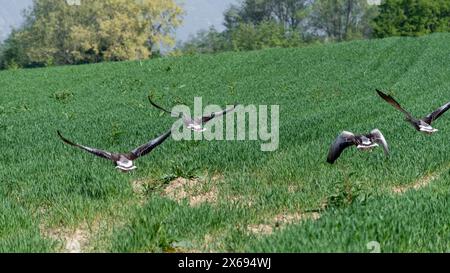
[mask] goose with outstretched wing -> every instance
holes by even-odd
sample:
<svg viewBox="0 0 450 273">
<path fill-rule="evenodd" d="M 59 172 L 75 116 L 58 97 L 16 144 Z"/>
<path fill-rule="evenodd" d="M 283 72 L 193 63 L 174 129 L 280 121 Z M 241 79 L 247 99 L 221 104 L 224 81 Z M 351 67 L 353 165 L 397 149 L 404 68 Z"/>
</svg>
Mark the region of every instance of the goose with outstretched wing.
<svg viewBox="0 0 450 273">
<path fill-rule="evenodd" d="M 439 130 L 434 128 L 431 126 L 432 123 L 448 110 L 450 109 L 450 102 L 447 103 L 422 119 L 418 119 L 413 117 L 410 113 L 403 109 L 402 107 L 392 96 L 388 95 L 377 89 L 376 91 L 381 98 L 393 106 L 400 111 L 405 114 L 406 118 L 404 119 L 411 124 L 417 131 L 422 132 L 428 134 L 433 134 Z"/>
<path fill-rule="evenodd" d="M 171 130 L 145 144 L 142 145 L 128 153 L 113 153 L 106 151 L 94 148 L 89 147 L 75 143 L 62 136 L 61 132 L 57 131 L 58 135 L 64 143 L 79 148 L 99 157 L 112 161 L 116 165 L 116 169 L 118 169 L 124 172 L 128 172 L 137 169 L 133 162 L 140 157 L 144 156 L 149 153 L 155 148 L 161 144 L 168 139 L 171 134 Z"/>
<path fill-rule="evenodd" d="M 151 105 L 156 108 L 164 112 L 169 114 L 173 117 L 179 118 L 183 119 L 183 121 L 186 127 L 196 132 L 202 132 L 206 130 L 207 129 L 202 126 L 208 122 L 215 118 L 219 117 L 228 113 L 232 111 L 236 108 L 237 104 L 229 108 L 222 111 L 217 112 L 213 112 L 206 115 L 200 117 L 192 118 L 188 116 L 181 112 L 173 112 L 169 111 L 153 102 L 149 96 L 148 98 Z"/>
<path fill-rule="evenodd" d="M 367 151 L 371 150 L 376 147 L 380 145 L 383 147 L 386 156 L 390 155 L 389 154 L 389 148 L 387 143 L 383 135 L 380 130 L 375 129 L 368 134 L 360 135 L 356 135 L 350 132 L 346 131 L 343 132 L 339 135 L 331 146 L 327 158 L 327 163 L 334 164 L 336 160 L 340 157 L 343 151 L 347 148 L 352 146 L 356 146 L 358 150 Z"/>
</svg>

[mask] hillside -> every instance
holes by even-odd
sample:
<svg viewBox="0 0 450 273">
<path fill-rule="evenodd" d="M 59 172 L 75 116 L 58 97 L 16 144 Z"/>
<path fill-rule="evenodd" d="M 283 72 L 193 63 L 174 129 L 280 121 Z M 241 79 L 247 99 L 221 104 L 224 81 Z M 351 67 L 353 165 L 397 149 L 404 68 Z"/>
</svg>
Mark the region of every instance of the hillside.
<svg viewBox="0 0 450 273">
<path fill-rule="evenodd" d="M 433 125 L 441 131 L 432 136 L 419 134 L 403 121 L 403 116 L 376 96 L 375 88 L 387 90 L 415 115 L 423 116 L 450 100 L 450 34 L 437 34 L 420 38 L 395 38 L 324 45 L 295 49 L 275 49 L 251 52 L 158 59 L 142 62 L 129 62 L 0 72 L 0 252 L 20 252 L 82 251 L 87 252 L 234 251 L 326 252 L 347 251 L 368 252 L 367 242 L 378 241 L 382 252 L 449 251 L 450 217 L 447 204 L 450 199 L 450 114 L 446 114 Z M 130 174 L 118 173 L 110 163 L 63 144 L 57 137 L 56 130 L 61 130 L 66 136 L 83 144 L 116 152 L 128 151 L 169 129 L 173 120 L 148 105 L 147 94 L 153 94 L 160 104 L 168 106 L 180 101 L 192 106 L 196 97 L 203 97 L 203 105 L 216 104 L 223 106 L 237 101 L 244 105 L 280 105 L 280 147 L 274 152 L 261 152 L 260 141 L 169 141 L 136 162 L 138 169 Z M 349 148 L 333 166 L 325 163 L 329 146 L 342 129 L 364 134 L 374 128 L 380 128 L 391 146 L 391 156 L 386 160 L 381 149 L 365 154 Z"/>
</svg>

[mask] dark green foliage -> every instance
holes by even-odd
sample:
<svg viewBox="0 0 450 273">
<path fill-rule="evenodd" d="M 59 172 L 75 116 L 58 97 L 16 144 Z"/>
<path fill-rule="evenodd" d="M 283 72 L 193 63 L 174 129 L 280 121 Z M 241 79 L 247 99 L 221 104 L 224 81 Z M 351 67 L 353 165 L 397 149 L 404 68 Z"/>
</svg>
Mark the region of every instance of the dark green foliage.
<svg viewBox="0 0 450 273">
<path fill-rule="evenodd" d="M 227 51 L 231 50 L 231 44 L 227 36 L 229 36 L 224 32 L 218 32 L 213 26 L 208 30 L 200 31 L 193 37 L 188 41 L 182 44 L 180 48 L 181 51 L 186 54 L 201 53 L 213 53 Z"/>
<path fill-rule="evenodd" d="M 246 51 L 270 48 L 280 48 L 297 47 L 304 44 L 299 32 L 293 29 L 288 29 L 283 25 L 274 21 L 263 21 L 258 24 L 248 23 L 240 23 L 233 29 L 219 33 L 213 28 L 208 31 L 202 31 L 185 43 L 179 48 L 184 54 L 201 53 L 214 53 L 226 51 Z"/>
<path fill-rule="evenodd" d="M 450 31 L 450 0 L 387 0 L 382 3 L 379 10 L 379 14 L 374 20 L 373 28 L 374 28 L 374 37 L 403 36 L 419 36 L 435 32 L 446 32 Z"/>
<path fill-rule="evenodd" d="M 238 5 L 233 5 L 224 12 L 224 23 L 226 30 L 219 34 L 215 29 L 203 31 L 180 48 L 183 53 L 208 53 L 232 50 L 237 51 L 282 47 L 294 47 L 301 46 L 307 43 L 326 40 L 331 41 L 338 41 L 358 39 L 371 37 L 372 32 L 370 24 L 377 12 L 377 7 L 368 5 L 367 0 L 318 0 L 314 1 L 296 0 L 246 0 Z"/>
<path fill-rule="evenodd" d="M 17 32 L 13 31 L 0 47 L 0 70 L 5 69 L 16 69 L 24 66 L 22 64 L 30 64 L 29 60 L 24 50 L 24 46 L 21 42 L 17 37 Z"/>
<path fill-rule="evenodd" d="M 377 10 L 376 6 L 369 5 L 367 0 L 315 0 L 312 5 L 311 11 L 308 17 L 309 29 L 318 35 L 334 41 L 339 41 L 366 38 L 371 38 L 371 32 L 370 23 L 376 14 Z"/>
<path fill-rule="evenodd" d="M 232 31 L 231 37 L 232 48 L 236 51 L 242 51 L 255 50 L 267 48 L 293 47 L 299 46 L 302 42 L 297 32 L 293 31 L 289 31 L 279 24 L 272 21 L 264 21 L 257 25 L 249 24 L 242 24 Z"/>
</svg>

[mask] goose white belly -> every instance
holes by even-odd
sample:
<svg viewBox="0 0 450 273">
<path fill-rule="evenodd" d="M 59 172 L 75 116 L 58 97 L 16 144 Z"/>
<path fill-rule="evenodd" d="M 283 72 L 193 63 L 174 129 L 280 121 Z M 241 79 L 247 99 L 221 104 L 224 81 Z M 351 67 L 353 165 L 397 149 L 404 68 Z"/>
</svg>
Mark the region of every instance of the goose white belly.
<svg viewBox="0 0 450 273">
<path fill-rule="evenodd" d="M 432 134 L 438 131 L 438 129 L 433 128 L 429 125 L 419 125 L 419 129 L 421 133 L 422 132 L 428 134 Z"/>
<path fill-rule="evenodd" d="M 138 167 L 134 166 L 133 161 L 129 160 L 126 158 L 122 156 L 119 161 L 116 162 L 117 166 L 115 167 L 123 171 L 129 171 L 133 170 L 137 168 Z"/>
<path fill-rule="evenodd" d="M 203 126 L 196 124 L 192 124 L 192 123 L 188 125 L 187 128 L 190 129 L 191 129 L 196 132 L 202 132 L 206 131 L 206 129 L 202 127 Z"/>
<path fill-rule="evenodd" d="M 359 145 L 358 144 L 357 149 L 364 151 L 369 151 L 375 148 L 376 147 L 380 146 L 379 145 L 375 143 L 371 143 L 373 144 L 365 145 Z"/>
</svg>

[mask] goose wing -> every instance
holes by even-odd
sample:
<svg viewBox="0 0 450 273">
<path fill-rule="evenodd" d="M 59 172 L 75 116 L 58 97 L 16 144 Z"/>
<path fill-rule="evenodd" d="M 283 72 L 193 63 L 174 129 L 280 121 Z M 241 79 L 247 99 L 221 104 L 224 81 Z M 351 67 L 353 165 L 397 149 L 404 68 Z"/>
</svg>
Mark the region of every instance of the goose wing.
<svg viewBox="0 0 450 273">
<path fill-rule="evenodd" d="M 372 141 L 382 146 L 384 150 L 386 156 L 390 155 L 389 154 L 389 147 L 387 141 L 386 141 L 384 136 L 379 129 L 374 129 L 368 136 Z"/>
<path fill-rule="evenodd" d="M 228 113 L 236 109 L 237 104 L 235 104 L 235 105 L 229 108 L 222 111 L 216 112 L 211 113 L 203 116 L 199 119 L 196 119 L 196 122 L 201 123 L 206 123 L 213 119 L 214 118 L 219 117 Z"/>
<path fill-rule="evenodd" d="M 376 91 L 381 98 L 390 104 L 410 118 L 412 118 L 412 115 L 401 107 L 401 105 L 391 96 L 384 93 L 377 89 Z"/>
<path fill-rule="evenodd" d="M 168 110 L 164 108 L 153 102 L 150 96 L 148 96 L 148 99 L 151 105 L 156 108 L 160 110 L 173 116 L 174 117 L 179 117 L 180 115 L 180 113 L 168 111 Z"/>
<path fill-rule="evenodd" d="M 331 146 L 328 154 L 327 161 L 328 163 L 333 164 L 340 156 L 345 149 L 353 145 L 355 145 L 355 137 L 353 133 L 344 131 L 339 135 Z"/>
<path fill-rule="evenodd" d="M 428 124 L 431 125 L 431 123 L 437 119 L 448 110 L 450 109 L 450 102 L 448 102 L 448 103 L 439 108 L 435 111 L 424 118 L 423 121 L 424 121 Z"/>
<path fill-rule="evenodd" d="M 171 134 L 171 130 L 169 130 L 169 131 L 158 137 L 152 140 L 147 143 L 142 145 L 130 152 L 129 156 L 131 160 L 134 160 L 149 153 L 150 152 L 155 148 L 164 142 Z"/>
<path fill-rule="evenodd" d="M 72 146 L 77 147 L 90 153 L 95 155 L 106 159 L 113 160 L 113 155 L 109 152 L 102 150 L 85 146 L 75 143 L 63 137 L 59 130 L 58 132 L 57 130 L 58 135 L 62 140 L 64 142 L 67 144 Z"/>
</svg>

